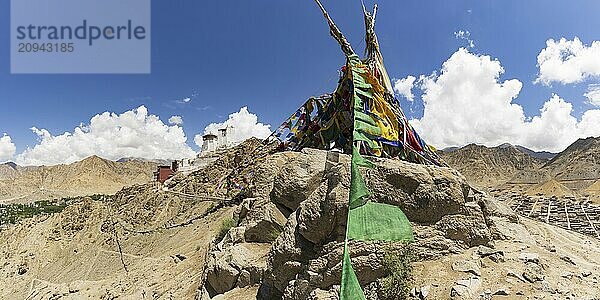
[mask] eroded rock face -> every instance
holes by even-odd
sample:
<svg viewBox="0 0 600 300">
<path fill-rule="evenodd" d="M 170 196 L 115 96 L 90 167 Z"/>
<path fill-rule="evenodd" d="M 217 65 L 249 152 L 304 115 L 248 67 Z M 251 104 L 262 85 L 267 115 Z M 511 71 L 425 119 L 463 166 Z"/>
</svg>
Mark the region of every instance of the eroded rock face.
<svg viewBox="0 0 600 300">
<path fill-rule="evenodd" d="M 326 153 L 318 150 L 310 149 L 306 149 L 301 153 L 289 158 L 281 169 L 279 174 L 276 175 L 270 195 L 273 202 L 280 204 L 292 210 L 296 210 L 302 201 L 307 199 L 310 194 L 320 185 L 326 160 Z"/>
<path fill-rule="evenodd" d="M 477 203 L 473 202 L 469 202 L 464 205 L 464 209 L 462 213 L 444 215 L 435 225 L 436 228 L 443 232 L 446 237 L 452 240 L 460 241 L 465 245 L 469 247 L 487 244 L 491 239 L 491 233 L 481 209 Z"/>
<path fill-rule="evenodd" d="M 216 291 L 222 293 L 234 287 L 249 284 L 248 275 L 240 276 L 244 270 L 251 273 L 247 266 L 234 268 L 239 272 L 228 270 L 238 256 L 249 255 L 233 251 L 240 242 L 240 232 L 244 231 L 244 242 L 255 242 L 267 244 L 270 249 L 264 259 L 264 271 L 258 296 L 263 299 L 323 299 L 324 295 L 336 295 L 339 289 L 350 180 L 350 159 L 348 155 L 317 150 L 307 149 L 297 153 L 279 153 L 275 164 L 266 159 L 265 164 L 271 164 L 272 168 L 255 178 L 254 186 L 272 189 L 254 192 L 261 197 L 248 201 L 244 201 L 237 210 L 235 218 L 239 225 L 228 233 L 230 242 L 215 254 L 215 263 L 210 264 L 208 281 Z M 451 253 L 458 253 L 469 247 L 488 244 L 492 240 L 493 232 L 489 229 L 494 220 L 488 214 L 492 210 L 497 218 L 512 219 L 510 212 L 497 207 L 488 207 L 480 194 L 474 194 L 463 176 L 453 169 L 419 165 L 396 160 L 376 159 L 375 168 L 362 171 L 372 195 L 370 200 L 398 206 L 403 210 L 413 225 L 416 241 L 412 246 L 419 259 L 433 259 Z M 362 285 L 368 288 L 370 294 L 377 295 L 380 279 L 389 275 L 383 262 L 384 256 L 394 249 L 405 246 L 400 243 L 366 242 L 352 241 L 349 248 L 354 269 Z M 273 242 L 265 236 L 276 237 Z M 276 228 L 280 233 L 275 236 Z"/>
<path fill-rule="evenodd" d="M 377 168 L 366 173 L 367 184 L 379 201 L 400 207 L 410 220 L 417 223 L 432 224 L 441 220 L 443 216 L 462 213 L 470 188 L 463 176 L 453 169 L 419 165 L 396 160 L 379 159 L 376 164 Z"/>
<path fill-rule="evenodd" d="M 347 208 L 347 201 L 349 194 L 350 177 L 348 168 L 344 165 L 345 161 L 327 168 L 326 174 L 322 176 L 320 184 L 299 206 L 298 211 L 298 231 L 306 239 L 315 244 L 320 244 L 324 241 L 332 237 L 334 239 L 344 234 L 346 215 L 344 212 Z"/>
<path fill-rule="evenodd" d="M 244 236 L 246 242 L 259 242 L 263 243 L 267 242 L 271 242 L 276 239 L 286 222 L 286 218 L 278 208 L 272 203 L 257 203 L 248 211 L 244 218 L 241 219 L 240 224 L 241 226 L 245 226 L 245 231 Z"/>
<path fill-rule="evenodd" d="M 214 251 L 210 252 L 207 262 L 206 273 L 206 280 L 208 287 L 209 293 L 218 294 L 224 293 L 236 287 L 244 287 L 253 284 L 259 283 L 266 267 L 266 262 L 264 258 L 269 250 L 268 244 L 246 243 L 241 243 L 229 246 L 220 251 Z"/>
<path fill-rule="evenodd" d="M 207 274 L 207 282 L 213 290 L 217 293 L 223 293 L 227 291 L 232 289 L 235 285 L 237 281 L 239 274 L 239 270 L 230 265 L 231 256 L 227 256 L 223 253 L 219 253 L 220 255 L 215 255 L 210 257 L 208 261 Z"/>
<path fill-rule="evenodd" d="M 313 245 L 301 235 L 297 230 L 298 224 L 295 211 L 290 216 L 282 234 L 274 241 L 268 255 L 268 261 L 269 271 L 262 280 L 270 283 L 264 286 L 263 290 L 266 295 L 277 294 L 283 291 L 290 280 L 291 280 L 301 271 L 302 266 L 306 264 L 309 258 L 313 256 L 312 250 Z M 276 269 L 272 266 L 278 266 Z"/>
</svg>

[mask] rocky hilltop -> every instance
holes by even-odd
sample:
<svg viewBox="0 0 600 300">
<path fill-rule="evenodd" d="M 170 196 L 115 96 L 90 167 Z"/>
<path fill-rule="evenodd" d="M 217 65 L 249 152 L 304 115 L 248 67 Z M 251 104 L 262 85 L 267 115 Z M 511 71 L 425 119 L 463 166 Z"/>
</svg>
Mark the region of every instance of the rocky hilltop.
<svg viewBox="0 0 600 300">
<path fill-rule="evenodd" d="M 66 165 L 31 167 L 21 167 L 11 163 L 0 165 L 0 203 L 19 202 L 26 202 L 49 199 L 76 196 L 98 194 L 113 194 L 127 185 L 145 183 L 150 181 L 157 164 L 153 162 L 138 160 L 130 160 L 123 162 L 116 162 L 104 159 L 97 156 L 91 156 L 81 161 Z"/>
<path fill-rule="evenodd" d="M 541 184 L 552 181 L 556 181 L 563 185 L 574 193 L 581 195 L 588 195 L 588 190 L 600 177 L 600 138 L 591 138 L 579 139 L 553 158 L 547 162 L 537 170 L 519 173 L 511 180 L 511 185 L 529 189 L 532 185 Z"/>
<path fill-rule="evenodd" d="M 540 171 L 560 181 L 568 182 L 569 187 L 578 190 L 583 189 L 590 185 L 595 181 L 600 178 L 600 138 L 591 138 L 579 139 L 562 152 L 556 156 L 542 167 Z"/>
<path fill-rule="evenodd" d="M 14 163 L 12 162 L 8 162 L 6 163 L 0 164 L 0 180 L 5 179 L 11 179 L 15 177 L 19 172 L 20 167 Z"/>
<path fill-rule="evenodd" d="M 525 147 L 517 145 L 518 146 L 513 146 L 515 147 L 522 152 L 527 154 L 535 158 L 546 160 L 550 160 L 555 157 L 558 154 L 546 151 L 534 151 Z M 508 146 L 512 146 L 509 144 L 504 144 L 504 145 Z"/>
<path fill-rule="evenodd" d="M 334 299 L 338 296 L 350 176 L 348 155 L 305 148 L 302 152 L 270 153 L 256 141 L 250 141 L 223 154 L 208 167 L 190 174 L 177 176 L 167 184 L 168 191 L 149 184 L 124 188 L 114 196 L 95 200 L 85 199 L 69 206 L 60 213 L 29 219 L 0 231 L 0 279 L 0 298 L 42 299 Z M 402 208 L 413 225 L 416 242 L 411 244 L 372 242 L 351 242 L 352 263 L 368 299 L 398 299 L 400 294 L 415 299 L 475 299 L 502 296 L 528 298 L 593 299 L 596 295 L 600 258 L 593 254 L 600 250 L 600 243 L 595 239 L 518 217 L 503 203 L 472 188 L 461 174 L 452 169 L 412 164 L 396 160 L 376 159 L 375 166 L 363 175 L 374 195 L 372 199 Z"/>
</svg>

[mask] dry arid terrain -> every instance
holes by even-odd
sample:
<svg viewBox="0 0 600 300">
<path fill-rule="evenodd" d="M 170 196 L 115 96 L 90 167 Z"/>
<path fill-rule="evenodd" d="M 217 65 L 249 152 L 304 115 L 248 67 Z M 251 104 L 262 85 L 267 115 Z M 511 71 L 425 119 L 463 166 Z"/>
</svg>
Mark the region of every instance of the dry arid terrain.
<svg viewBox="0 0 600 300">
<path fill-rule="evenodd" d="M 471 144 L 464 147 L 450 151 L 440 151 L 442 157 L 449 165 L 462 173 L 474 185 L 480 188 L 494 187 L 508 182 L 518 174 L 526 172 L 532 172 L 542 167 L 548 160 L 534 157 L 518 148 L 514 146 L 506 144 L 492 148 L 480 145 Z"/>
<path fill-rule="evenodd" d="M 591 138 L 579 139 L 563 151 L 555 155 L 535 152 L 522 147 L 505 144 L 497 147 L 489 147 L 471 144 L 464 147 L 440 151 L 440 155 L 452 167 L 460 171 L 471 184 L 483 190 L 511 190 L 548 196 L 557 196 L 570 195 L 594 198 L 598 193 L 596 183 L 600 178 L 600 138 Z"/>
<path fill-rule="evenodd" d="M 13 163 L 0 164 L 0 203 L 25 203 L 33 201 L 98 194 L 113 194 L 125 186 L 149 182 L 152 178 L 152 174 L 158 163 L 148 161 L 131 159 L 118 162 L 103 159 L 97 156 L 91 156 L 81 161 L 66 165 L 30 167 L 21 167 Z"/>
<path fill-rule="evenodd" d="M 308 149 L 298 152 L 272 153 L 257 140 L 248 140 L 243 144 L 220 154 L 209 166 L 189 174 L 178 174 L 161 188 L 151 182 L 123 188 L 114 195 L 93 198 L 82 197 L 55 214 L 42 214 L 0 229 L 0 299 L 338 299 L 350 177 L 350 156 L 339 153 Z M 371 200 L 401 207 L 413 226 L 416 242 L 409 244 L 350 241 L 352 263 L 368 299 L 567 299 L 600 299 L 600 241 L 591 234 L 577 231 L 576 213 L 567 227 L 545 218 L 543 213 L 561 209 L 557 201 L 542 205 L 533 202 L 525 209 L 520 197 L 526 197 L 526 193 L 474 187 L 462 173 L 477 174 L 482 169 L 473 170 L 419 165 L 396 160 L 374 159 L 375 167 L 363 175 L 373 194 Z M 505 184 L 511 180 L 506 174 L 528 168 L 542 168 L 552 161 L 542 162 L 505 149 L 509 155 L 475 164 L 488 168 L 493 161 L 497 166 L 494 181 Z M 486 157 L 486 149 L 471 150 Z M 512 164 L 503 171 L 501 163 Z"/>
</svg>

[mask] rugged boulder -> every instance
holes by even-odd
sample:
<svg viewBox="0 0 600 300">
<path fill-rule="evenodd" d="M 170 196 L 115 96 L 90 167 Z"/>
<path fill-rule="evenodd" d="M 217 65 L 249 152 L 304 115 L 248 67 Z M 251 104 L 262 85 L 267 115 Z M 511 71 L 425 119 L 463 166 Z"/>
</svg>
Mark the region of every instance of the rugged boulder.
<svg viewBox="0 0 600 300">
<path fill-rule="evenodd" d="M 282 230 L 286 222 L 286 218 L 278 208 L 272 203 L 257 203 L 247 211 L 244 218 L 240 218 L 240 225 L 245 227 L 244 237 L 246 242 L 272 242 Z"/>
<path fill-rule="evenodd" d="M 219 294 L 224 293 L 236 287 L 245 287 L 249 285 L 259 283 L 265 269 L 266 265 L 263 258 L 269 249 L 268 244 L 245 243 L 241 243 L 227 247 L 221 251 L 214 251 L 210 252 L 207 262 L 206 275 L 207 289 L 210 294 Z"/>
</svg>

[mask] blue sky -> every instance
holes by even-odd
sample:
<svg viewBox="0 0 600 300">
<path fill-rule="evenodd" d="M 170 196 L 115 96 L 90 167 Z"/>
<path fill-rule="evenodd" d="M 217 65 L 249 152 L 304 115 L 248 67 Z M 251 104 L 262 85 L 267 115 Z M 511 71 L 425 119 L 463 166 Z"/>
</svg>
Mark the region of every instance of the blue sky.
<svg viewBox="0 0 600 300">
<path fill-rule="evenodd" d="M 260 122 L 276 126 L 308 97 L 332 90 L 336 86 L 338 68 L 345 62 L 338 46 L 328 34 L 328 29 L 319 11 L 312 1 L 180 1 L 152 1 L 152 72 L 148 75 L 11 75 L 9 48 L 10 31 L 9 1 L 0 2 L 0 83 L 0 132 L 10 135 L 19 153 L 36 144 L 38 137 L 31 131 L 30 127 L 44 128 L 54 135 L 58 135 L 90 120 L 96 114 L 106 111 L 121 113 L 143 105 L 165 122 L 172 115 L 182 115 L 188 145 L 194 147 L 193 137 L 210 123 L 226 121 L 228 115 L 245 106 L 259 117 Z M 594 107 L 585 102 L 584 93 L 594 78 L 572 84 L 553 83 L 549 86 L 535 82 L 539 72 L 535 59 L 549 39 L 578 37 L 585 45 L 600 39 L 600 1 L 501 1 L 402 1 L 380 0 L 377 21 L 377 30 L 387 69 L 391 77 L 398 78 L 432 74 L 461 47 L 467 47 L 467 41 L 455 38 L 454 32 L 461 30 L 469 31 L 475 46 L 468 51 L 476 55 L 488 55 L 498 59 L 505 71 L 500 81 L 516 78 L 524 84 L 514 103 L 521 105 L 527 117 L 537 115 L 543 104 L 555 93 L 573 105 L 575 118 Z M 360 1 L 324 1 L 324 5 L 356 49 L 362 52 L 364 33 Z M 421 118 L 424 112 L 419 89 L 414 89 L 415 102 L 402 101 L 408 118 Z M 175 101 L 192 96 L 192 101 L 182 105 Z M 365 1 L 369 7 L 373 1 Z"/>
</svg>

